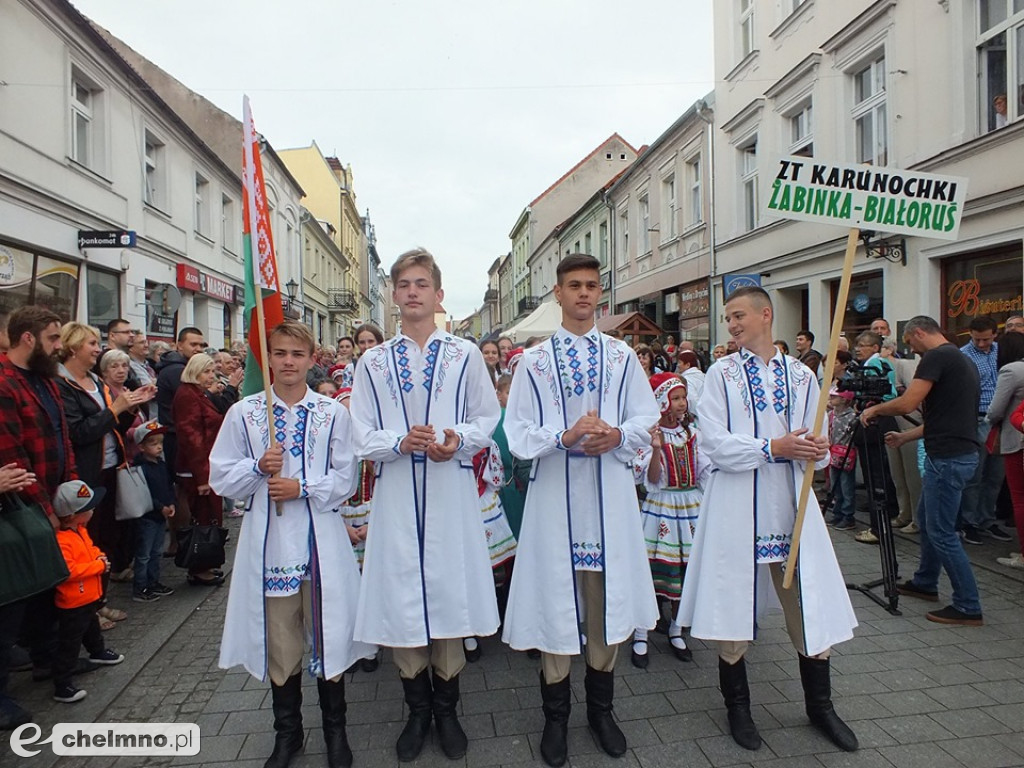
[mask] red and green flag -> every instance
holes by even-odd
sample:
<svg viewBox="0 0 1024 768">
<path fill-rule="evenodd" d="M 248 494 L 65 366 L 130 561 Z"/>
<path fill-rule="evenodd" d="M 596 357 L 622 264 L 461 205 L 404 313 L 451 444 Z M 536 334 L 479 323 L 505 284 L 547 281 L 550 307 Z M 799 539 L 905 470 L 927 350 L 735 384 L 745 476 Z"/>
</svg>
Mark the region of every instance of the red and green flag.
<svg viewBox="0 0 1024 768">
<path fill-rule="evenodd" d="M 282 303 L 259 147 L 259 139 L 254 127 L 248 97 L 243 97 L 244 125 L 242 178 L 243 182 L 243 248 L 245 267 L 244 309 L 248 323 L 248 354 L 242 391 L 243 397 L 265 390 L 264 367 L 269 362 L 262 359 L 260 337 L 284 320 Z M 263 323 L 261 328 L 257 315 L 257 301 L 261 302 Z"/>
</svg>

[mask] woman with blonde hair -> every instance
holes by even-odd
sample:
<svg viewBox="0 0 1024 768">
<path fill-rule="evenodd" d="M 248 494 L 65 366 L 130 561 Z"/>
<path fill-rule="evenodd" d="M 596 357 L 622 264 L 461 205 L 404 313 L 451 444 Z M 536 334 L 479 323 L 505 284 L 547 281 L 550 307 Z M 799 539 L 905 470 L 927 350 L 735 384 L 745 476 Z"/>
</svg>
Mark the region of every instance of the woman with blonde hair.
<svg viewBox="0 0 1024 768">
<path fill-rule="evenodd" d="M 215 361 L 206 353 L 197 353 L 188 359 L 181 376 L 181 384 L 175 394 L 172 407 L 172 418 L 176 428 L 178 444 L 175 469 L 178 482 L 187 500 L 193 526 L 220 526 L 223 509 L 223 499 L 212 492 L 209 483 L 209 457 L 224 417 L 210 397 L 209 390 L 216 378 Z M 221 572 L 213 568 L 199 570 L 189 569 L 188 582 L 194 586 L 218 586 L 224 582 Z"/>
<path fill-rule="evenodd" d="M 105 494 L 87 526 L 92 539 L 111 561 L 110 578 L 120 582 L 132 579 L 131 563 L 134 552 L 134 530 L 131 521 L 115 520 L 116 470 L 125 460 L 126 435 L 138 413 L 139 407 L 154 397 L 156 388 L 151 386 L 132 391 L 123 390 L 115 397 L 108 388 L 92 371 L 101 353 L 100 334 L 96 328 L 76 322 L 69 322 L 62 327 L 59 374 L 57 381 L 75 455 L 75 469 L 80 479 L 92 488 L 104 488 Z M 124 620 L 125 612 L 105 606 L 100 610 L 101 627 L 110 629 L 112 621 Z"/>
</svg>

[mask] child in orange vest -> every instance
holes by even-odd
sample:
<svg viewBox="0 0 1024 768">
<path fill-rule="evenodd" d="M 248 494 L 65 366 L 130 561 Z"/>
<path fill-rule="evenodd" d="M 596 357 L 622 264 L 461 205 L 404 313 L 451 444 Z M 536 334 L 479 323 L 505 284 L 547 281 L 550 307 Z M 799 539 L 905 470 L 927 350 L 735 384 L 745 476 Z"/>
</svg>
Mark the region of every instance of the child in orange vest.
<svg viewBox="0 0 1024 768">
<path fill-rule="evenodd" d="M 69 577 L 56 588 L 55 602 L 58 616 L 58 638 L 52 662 L 55 701 L 72 704 L 85 698 L 88 693 L 74 684 L 71 675 L 76 666 L 80 647 L 84 645 L 93 664 L 112 665 L 121 663 L 125 657 L 105 647 L 96 612 L 103 594 L 102 577 L 110 571 L 110 564 L 104 553 L 95 546 L 86 529 L 86 525 L 106 492 L 104 488 L 91 489 L 86 483 L 75 480 L 59 485 L 53 504 L 54 510 L 61 524 L 56 536 L 69 570 Z"/>
</svg>

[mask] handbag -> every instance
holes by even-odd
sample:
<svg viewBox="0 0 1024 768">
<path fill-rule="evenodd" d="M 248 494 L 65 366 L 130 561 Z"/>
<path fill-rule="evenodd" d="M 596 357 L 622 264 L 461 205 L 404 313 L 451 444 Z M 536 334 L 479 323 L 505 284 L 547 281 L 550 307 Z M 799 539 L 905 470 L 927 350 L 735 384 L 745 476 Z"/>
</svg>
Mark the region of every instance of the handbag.
<svg viewBox="0 0 1024 768">
<path fill-rule="evenodd" d="M 151 494 L 142 467 L 125 465 L 117 469 L 116 482 L 115 520 L 122 521 L 136 519 L 153 510 L 154 506 Z"/>
<path fill-rule="evenodd" d="M 999 453 L 1000 447 L 1000 424 L 996 424 L 991 427 L 987 436 L 985 446 L 988 454 L 993 455 Z"/>
<path fill-rule="evenodd" d="M 218 567 L 225 562 L 225 546 L 228 530 L 217 525 L 192 525 L 177 531 L 178 546 L 174 560 L 176 566 L 193 571 L 202 571 Z"/>
<path fill-rule="evenodd" d="M 69 571 L 51 525 L 44 512 L 38 504 L 27 505 L 17 493 L 6 493 L 0 497 L 0 605 L 11 603 L 50 589 L 69 578 Z"/>
</svg>

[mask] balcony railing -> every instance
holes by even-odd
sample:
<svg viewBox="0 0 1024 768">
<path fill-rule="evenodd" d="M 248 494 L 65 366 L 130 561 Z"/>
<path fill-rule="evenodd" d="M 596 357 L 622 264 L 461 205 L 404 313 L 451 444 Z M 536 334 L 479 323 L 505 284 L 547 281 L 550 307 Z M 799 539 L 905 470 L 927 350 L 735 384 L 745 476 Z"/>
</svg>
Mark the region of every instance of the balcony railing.
<svg viewBox="0 0 1024 768">
<path fill-rule="evenodd" d="M 335 311 L 356 311 L 360 305 L 354 291 L 348 290 L 341 290 L 339 291 L 331 291 L 329 294 L 329 309 Z"/>
<path fill-rule="evenodd" d="M 519 314 L 532 311 L 539 307 L 541 303 L 540 298 L 536 296 L 526 296 L 519 300 L 518 309 Z"/>
<path fill-rule="evenodd" d="M 489 289 L 485 292 L 484 299 L 484 303 L 490 303 L 497 302 L 499 298 L 499 293 L 497 289 Z"/>
</svg>

